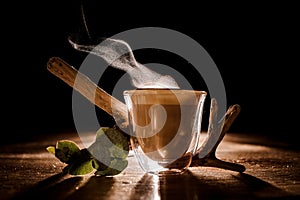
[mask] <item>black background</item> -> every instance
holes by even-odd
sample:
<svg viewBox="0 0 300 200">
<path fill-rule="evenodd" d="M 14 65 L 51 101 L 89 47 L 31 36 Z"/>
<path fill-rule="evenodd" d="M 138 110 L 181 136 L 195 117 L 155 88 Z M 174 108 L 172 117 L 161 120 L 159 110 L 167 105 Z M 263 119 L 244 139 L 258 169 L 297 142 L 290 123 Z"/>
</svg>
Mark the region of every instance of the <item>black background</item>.
<svg viewBox="0 0 300 200">
<path fill-rule="evenodd" d="M 2 75 L 1 82 L 2 116 L 1 143 L 23 141 L 38 136 L 75 130 L 73 120 L 71 103 L 72 99 L 72 88 L 47 71 L 46 64 L 51 56 L 57 56 L 63 59 L 75 67 L 79 67 L 86 55 L 73 49 L 66 40 L 70 36 L 86 37 L 81 8 L 83 6 L 86 23 L 92 38 L 107 37 L 129 29 L 148 26 L 169 28 L 180 32 L 192 38 L 204 47 L 216 64 L 224 81 L 226 89 L 228 106 L 236 103 L 241 105 L 242 111 L 229 131 L 263 135 L 296 144 L 298 111 L 298 82 L 299 54 L 298 35 L 299 17 L 294 5 L 273 4 L 269 5 L 256 4 L 252 5 L 185 5 L 173 3 L 164 7 L 160 4 L 150 3 L 138 4 L 134 7 L 130 5 L 121 5 L 116 2 L 106 5 L 101 3 L 72 1 L 47 0 L 38 3 L 20 2 L 2 6 L 7 12 L 1 14 L 1 32 L 2 44 L 1 63 Z M 136 59 L 141 62 L 158 62 L 170 64 L 180 71 L 181 60 L 173 55 L 168 55 L 164 52 L 156 51 L 156 54 L 144 52 L 137 52 Z M 109 92 L 116 80 L 123 72 L 114 69 L 110 69 L 111 78 L 102 81 L 102 87 Z M 106 113 L 99 111 L 99 117 L 103 126 L 113 124 L 112 120 Z M 184 72 L 196 86 L 197 79 L 192 73 Z"/>
</svg>

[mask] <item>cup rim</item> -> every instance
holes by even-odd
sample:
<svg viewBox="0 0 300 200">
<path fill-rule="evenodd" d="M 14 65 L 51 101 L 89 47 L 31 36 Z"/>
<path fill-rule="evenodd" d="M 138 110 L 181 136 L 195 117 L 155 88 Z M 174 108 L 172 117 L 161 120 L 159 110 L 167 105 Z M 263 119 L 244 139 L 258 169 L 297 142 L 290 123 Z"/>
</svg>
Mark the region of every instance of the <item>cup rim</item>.
<svg viewBox="0 0 300 200">
<path fill-rule="evenodd" d="M 207 95 L 207 92 L 203 90 L 196 90 L 178 89 L 168 89 L 162 88 L 164 89 L 159 88 L 155 89 L 151 88 L 152 89 L 145 88 L 147 89 L 138 89 L 124 90 L 123 93 L 124 95 L 141 94 L 151 94 L 153 95 L 158 93 L 159 91 L 159 94 L 170 94 L 170 90 L 173 93 L 178 94 L 189 93 L 198 94 Z"/>
</svg>

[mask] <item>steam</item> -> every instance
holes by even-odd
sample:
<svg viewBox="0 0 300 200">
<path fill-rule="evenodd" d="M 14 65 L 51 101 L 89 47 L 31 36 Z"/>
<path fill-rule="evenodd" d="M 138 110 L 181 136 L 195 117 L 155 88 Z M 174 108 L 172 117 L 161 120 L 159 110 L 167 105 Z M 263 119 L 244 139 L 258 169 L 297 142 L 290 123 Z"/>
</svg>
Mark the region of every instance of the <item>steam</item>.
<svg viewBox="0 0 300 200">
<path fill-rule="evenodd" d="M 162 75 L 156 72 L 151 70 L 145 66 L 141 64 L 136 61 L 131 48 L 126 42 L 122 40 L 112 39 L 106 39 L 98 45 L 84 45 L 78 44 L 69 39 L 69 41 L 73 48 L 80 51 L 87 52 L 93 54 L 102 58 L 111 66 L 124 71 L 128 73 L 131 79 L 132 85 L 137 88 L 163 88 L 178 89 L 179 87 L 175 80 L 171 76 L 167 75 Z"/>
</svg>

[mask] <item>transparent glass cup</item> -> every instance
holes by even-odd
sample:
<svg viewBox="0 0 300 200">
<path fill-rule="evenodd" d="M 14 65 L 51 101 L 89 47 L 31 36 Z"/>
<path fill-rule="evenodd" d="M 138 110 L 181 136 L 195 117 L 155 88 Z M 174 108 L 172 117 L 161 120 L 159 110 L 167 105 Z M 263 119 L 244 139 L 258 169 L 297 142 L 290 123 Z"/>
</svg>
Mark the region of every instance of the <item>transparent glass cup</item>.
<svg viewBox="0 0 300 200">
<path fill-rule="evenodd" d="M 159 174 L 174 174 L 183 173 L 190 166 L 193 156 L 198 148 L 204 102 L 207 94 L 205 91 L 186 90 L 174 89 L 139 89 L 135 90 L 127 90 L 123 93 L 128 110 L 129 118 L 129 126 L 131 137 L 130 142 L 135 155 L 142 169 L 148 173 Z"/>
</svg>

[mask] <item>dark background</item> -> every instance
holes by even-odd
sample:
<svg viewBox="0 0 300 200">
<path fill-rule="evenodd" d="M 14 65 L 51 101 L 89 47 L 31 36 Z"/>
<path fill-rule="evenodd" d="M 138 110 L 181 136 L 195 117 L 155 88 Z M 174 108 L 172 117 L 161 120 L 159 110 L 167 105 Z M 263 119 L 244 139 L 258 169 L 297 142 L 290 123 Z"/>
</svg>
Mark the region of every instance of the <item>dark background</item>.
<svg viewBox="0 0 300 200">
<path fill-rule="evenodd" d="M 81 5 L 84 9 L 86 22 L 92 38 L 107 37 L 129 29 L 149 26 L 162 27 L 176 30 L 192 38 L 204 47 L 216 64 L 222 76 L 226 89 L 228 106 L 236 103 L 241 105 L 242 111 L 229 131 L 247 133 L 255 135 L 264 135 L 273 139 L 296 143 L 298 111 L 298 82 L 299 54 L 298 35 L 299 17 L 294 5 L 273 4 L 269 5 L 226 5 L 213 6 L 203 5 L 183 5 L 174 3 L 165 7 L 159 4 L 149 3 L 138 5 L 139 9 L 128 5 L 120 5 L 116 2 L 109 5 L 91 2 L 49 0 L 36 3 L 15 3 L 11 5 L 3 4 L 2 9 L 8 12 L 1 14 L 2 62 L 1 96 L 2 102 L 2 118 L 1 143 L 15 142 L 32 139 L 37 136 L 75 130 L 72 113 L 72 88 L 47 71 L 46 65 L 50 57 L 57 56 L 63 59 L 75 67 L 79 67 L 87 54 L 74 50 L 67 41 L 68 36 L 79 36 L 83 38 L 87 36 L 83 22 Z M 180 71 L 184 61 L 174 55 L 159 51 L 151 52 L 144 51 L 136 53 L 136 59 L 141 62 L 160 62 L 173 66 Z M 109 79 L 101 81 L 101 87 L 110 92 L 114 83 L 123 72 L 111 68 L 107 73 L 111 75 Z M 106 113 L 98 111 L 102 126 L 110 125 L 114 122 Z M 194 74 L 184 71 L 185 74 L 197 89 L 197 78 Z"/>
</svg>

